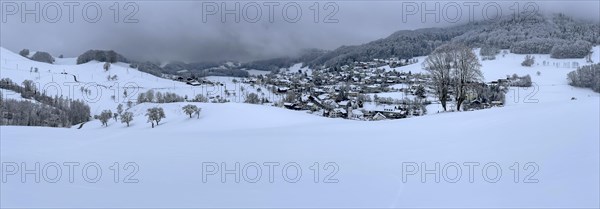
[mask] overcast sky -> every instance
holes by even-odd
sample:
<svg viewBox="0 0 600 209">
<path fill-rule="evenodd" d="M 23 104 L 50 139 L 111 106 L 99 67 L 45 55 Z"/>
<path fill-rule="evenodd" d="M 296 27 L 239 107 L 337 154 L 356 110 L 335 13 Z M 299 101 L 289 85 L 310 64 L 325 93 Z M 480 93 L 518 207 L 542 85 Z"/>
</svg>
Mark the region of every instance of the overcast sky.
<svg viewBox="0 0 600 209">
<path fill-rule="evenodd" d="M 340 46 L 360 44 L 386 37 L 397 30 L 447 26 L 453 24 L 464 24 L 472 19 L 495 18 L 500 10 L 502 16 L 513 15 L 517 7 L 521 11 L 529 11 L 536 8 L 545 13 L 563 12 L 574 17 L 599 22 L 600 3 L 596 0 L 586 1 L 534 1 L 528 4 L 524 1 L 471 1 L 467 2 L 437 1 L 418 2 L 414 1 L 341 1 L 334 2 L 304 0 L 279 2 L 249 1 L 148 1 L 126 4 L 126 1 L 72 2 L 39 1 L 39 10 L 35 10 L 35 1 L 20 2 L 2 0 L 0 38 L 1 46 L 16 52 L 24 48 L 49 52 L 55 56 L 62 54 L 67 57 L 75 57 L 89 49 L 112 49 L 131 58 L 147 60 L 171 60 L 192 61 L 237 60 L 245 61 L 291 55 L 304 48 L 334 49 Z M 434 14 L 427 14 L 424 21 L 421 16 L 427 10 L 437 14 L 439 22 Z M 226 10 L 231 12 L 223 22 L 221 12 Z M 435 10 L 436 2 L 440 6 Z M 236 13 L 240 20 L 236 22 Z M 239 3 L 239 10 L 234 8 Z M 39 16 L 39 23 L 34 19 Z"/>
</svg>

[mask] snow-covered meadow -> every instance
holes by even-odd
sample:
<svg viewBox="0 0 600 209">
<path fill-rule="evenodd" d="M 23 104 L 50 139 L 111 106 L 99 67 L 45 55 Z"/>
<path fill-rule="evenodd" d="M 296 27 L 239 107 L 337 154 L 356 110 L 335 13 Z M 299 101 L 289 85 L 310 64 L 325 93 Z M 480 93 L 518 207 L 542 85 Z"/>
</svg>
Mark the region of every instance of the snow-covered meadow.
<svg viewBox="0 0 600 209">
<path fill-rule="evenodd" d="M 130 127 L 111 120 L 106 128 L 97 120 L 86 123 L 81 129 L 0 126 L 0 152 L 2 175 L 0 197 L 1 207 L 96 207 L 176 208 L 195 207 L 368 207 L 372 208 L 395 207 L 536 207 L 600 208 L 600 95 L 589 90 L 571 87 L 567 83 L 566 74 L 575 69 L 541 65 L 543 61 L 565 63 L 579 62 L 582 66 L 585 60 L 556 60 L 544 55 L 535 55 L 538 65 L 528 68 L 520 66 L 524 55 L 498 55 L 496 60 L 482 62 L 482 70 L 487 81 L 503 78 L 514 73 L 531 75 L 535 88 L 513 88 L 507 95 L 507 104 L 503 107 L 476 111 L 433 114 L 407 119 L 370 122 L 325 118 L 280 108 L 231 102 L 223 104 L 194 103 L 203 109 L 199 118 L 190 118 L 181 111 L 181 107 L 189 103 L 142 104 L 132 107 L 134 119 Z M 65 59 L 54 65 L 33 62 L 2 48 L 0 56 L 0 77 L 7 77 L 18 83 L 30 78 L 42 86 L 59 83 L 63 95 L 69 85 L 75 85 L 74 74 L 81 83 L 94 82 L 104 86 L 100 92 L 109 94 L 114 81 L 106 81 L 107 73 L 118 74 L 120 89 L 130 82 L 145 90 L 152 89 L 192 96 L 202 89 L 182 83 L 155 77 L 130 68 L 124 63 L 115 64 L 109 72 L 102 71 L 102 63 L 74 64 L 72 59 Z M 153 130 L 144 116 L 146 109 L 157 106 L 163 107 L 167 117 Z M 90 104 L 94 115 L 105 109 L 114 109 L 118 103 L 103 95 Z M 422 71 L 419 63 L 395 69 L 414 72 Z M 40 182 L 36 183 L 34 174 L 22 174 L 35 168 L 36 162 L 41 163 L 38 171 Z M 213 77 L 209 80 L 220 81 L 230 87 L 232 78 Z M 74 98 L 90 100 L 75 87 L 73 91 Z M 600 62 L 600 47 L 594 47 L 594 62 Z M 30 67 L 39 67 L 39 73 L 30 72 Z M 225 171 L 234 169 L 237 161 L 240 165 L 238 171 Z M 55 184 L 57 170 L 62 175 Z"/>
</svg>

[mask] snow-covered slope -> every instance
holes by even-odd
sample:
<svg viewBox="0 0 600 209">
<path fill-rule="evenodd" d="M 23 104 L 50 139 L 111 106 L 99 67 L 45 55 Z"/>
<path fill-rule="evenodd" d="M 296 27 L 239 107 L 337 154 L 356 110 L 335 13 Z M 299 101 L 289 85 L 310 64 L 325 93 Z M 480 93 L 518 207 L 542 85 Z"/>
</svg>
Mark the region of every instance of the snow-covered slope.
<svg viewBox="0 0 600 209">
<path fill-rule="evenodd" d="M 191 98 L 201 93 L 207 97 L 220 96 L 234 102 L 243 102 L 246 94 L 257 93 L 258 86 L 250 86 L 232 82 L 233 77 L 208 77 L 209 80 L 222 83 L 224 85 L 206 86 L 191 86 L 182 82 L 161 78 L 130 68 L 128 63 L 114 63 L 108 72 L 103 69 L 104 63 L 93 61 L 79 65 L 75 65 L 76 58 L 68 58 L 58 59 L 57 64 L 51 64 L 33 61 L 0 47 L 0 78 L 9 78 L 14 82 L 20 84 L 25 80 L 32 80 L 40 90 L 45 91 L 50 97 L 54 95 L 83 100 L 89 103 L 92 115 L 98 114 L 104 109 L 115 109 L 119 103 L 125 103 L 130 100 L 135 102 L 139 93 L 143 93 L 150 89 L 162 92 L 172 92 Z M 279 100 L 279 95 L 267 95 L 273 101 Z M 83 87 L 90 90 L 90 95 L 79 90 Z M 109 81 L 107 77 L 116 75 L 118 79 Z M 229 96 L 224 92 L 230 91 Z M 126 90 L 127 96 L 123 95 Z M 35 68 L 39 69 L 37 74 Z M 240 92 L 243 87 L 244 92 Z"/>
<path fill-rule="evenodd" d="M 73 183 L 69 183 L 67 167 L 62 166 L 62 179 L 56 183 L 49 183 L 44 177 L 54 177 L 53 169 L 37 183 L 33 182 L 34 175 L 27 175 L 27 182 L 22 184 L 20 173 L 7 176 L 0 188 L 1 207 L 162 207 L 180 208 L 187 207 L 416 207 L 570 207 L 600 207 L 600 142 L 600 96 L 590 90 L 570 87 L 566 83 L 566 73 L 572 70 L 547 66 L 521 67 L 522 56 L 509 54 L 494 61 L 483 61 L 483 69 L 486 79 L 493 80 L 509 74 L 530 74 L 539 87 L 533 97 L 527 97 L 532 89 L 514 89 L 508 94 L 506 107 L 467 112 L 435 114 L 401 120 L 369 122 L 324 118 L 274 107 L 234 103 L 219 104 L 195 103 L 203 109 L 200 118 L 189 118 L 180 110 L 186 103 L 136 105 L 131 110 L 136 115 L 130 127 L 112 120 L 106 128 L 97 121 L 88 122 L 80 129 L 29 127 L 0 127 L 0 156 L 3 163 L 24 163 L 32 170 L 35 162 L 40 162 L 42 169 L 51 162 L 77 162 Z M 1 77 L 9 77 L 17 82 L 35 77 L 29 73 L 29 66 L 39 66 L 41 82 L 52 76 L 59 81 L 71 81 L 69 77 L 59 74 L 64 67 L 66 72 L 101 82 L 106 77 L 99 62 L 76 66 L 35 63 L 1 49 Z M 133 80 L 145 88 L 156 88 L 181 84 L 150 76 L 128 68 L 124 63 L 110 70 L 124 80 Z M 236 183 L 232 174 L 225 175 L 225 184 L 221 180 L 221 172 L 203 177 L 203 161 L 233 169 L 236 161 L 240 163 L 240 182 Z M 143 115 L 146 109 L 154 106 L 164 107 L 167 118 L 152 130 Z M 407 172 L 405 165 L 416 165 L 421 169 L 433 169 L 436 162 L 440 162 L 440 183 L 435 182 L 434 174 L 427 174 L 425 183 L 421 182 L 421 172 L 403 177 Z M 89 162 L 96 162 L 102 168 L 102 175 L 97 183 L 88 183 L 83 179 L 82 168 Z M 282 172 L 283 166 L 293 161 L 300 166 L 302 175 L 296 183 L 289 183 L 282 177 L 296 178 L 294 167 Z M 254 184 L 247 180 L 257 177 L 253 167 L 246 176 L 243 167 L 254 162 L 262 167 L 260 180 Z M 138 169 L 133 177 L 138 183 L 122 183 L 133 167 L 125 167 L 127 162 L 134 162 Z M 492 184 L 483 177 L 496 178 L 494 166 L 486 171 L 482 168 L 495 163 L 501 168 L 499 180 Z M 456 176 L 453 161 L 461 167 L 461 178 L 454 184 L 447 180 Z M 269 169 L 264 163 L 280 163 L 273 171 L 273 182 L 269 182 Z M 119 184 L 114 182 L 114 162 L 120 162 Z M 473 170 L 473 182 L 469 181 L 470 171 L 464 163 L 479 163 Z M 116 105 L 108 99 L 95 110 L 105 107 L 113 109 Z M 318 184 L 314 179 L 315 162 L 319 163 Z M 536 61 L 563 62 L 541 56 Z M 598 62 L 599 47 L 595 47 L 594 60 Z M 7 164 L 3 164 L 3 172 L 11 171 Z M 88 175 L 94 176 L 94 168 L 89 168 Z"/>
<path fill-rule="evenodd" d="M 165 104 L 167 119 L 153 130 L 140 115 L 136 117 L 132 127 L 126 129 L 124 124 L 110 123 L 108 128 L 101 128 L 99 123 L 87 123 L 82 130 L 22 127 L 1 127 L 2 162 L 26 162 L 30 167 L 35 162 L 80 162 L 82 166 L 89 162 L 96 162 L 104 169 L 101 182 L 91 184 L 83 180 L 79 169 L 74 183 L 69 183 L 65 171 L 62 181 L 56 184 L 46 183 L 21 183 L 18 176 L 8 176 L 8 183 L 3 183 L 1 191 L 3 207 L 298 207 L 564 207 L 598 207 L 599 124 L 598 98 L 587 98 L 578 100 L 539 106 L 516 106 L 472 112 L 440 114 L 405 120 L 378 122 L 362 122 L 315 117 L 305 114 L 268 107 L 243 104 L 201 104 L 203 111 L 201 119 L 189 118 L 181 113 L 179 104 Z M 419 175 L 409 177 L 406 183 L 402 182 L 402 162 L 426 162 L 430 170 L 435 164 L 476 162 L 481 164 L 475 171 L 473 184 L 468 182 L 467 168 L 463 167 L 462 179 L 457 184 L 445 182 L 435 183 L 431 175 L 426 183 L 421 183 Z M 224 162 L 232 170 L 235 162 L 240 162 L 242 166 L 252 162 L 280 162 L 273 184 L 268 182 L 267 167 L 263 167 L 261 181 L 252 184 L 244 180 L 236 184 L 232 174 L 224 184 L 218 175 L 207 176 L 207 184 L 202 181 L 202 162 Z M 115 162 L 135 162 L 139 167 L 136 184 L 113 183 L 113 172 L 109 168 Z M 323 178 L 332 171 L 321 170 L 320 183 L 313 183 L 314 172 L 309 167 L 318 161 L 322 167 L 327 162 L 335 162 L 340 169 L 334 177 L 339 183 L 322 183 Z M 540 167 L 534 178 L 539 183 L 521 183 L 531 170 L 521 170 L 519 183 L 513 183 L 513 172 L 509 168 L 517 161 L 521 166 L 532 161 Z M 291 162 L 297 162 L 302 168 L 302 177 L 298 183 L 287 183 L 282 176 L 281 166 Z M 482 166 L 494 162 L 501 166 L 502 179 L 496 183 L 487 183 L 482 176 Z"/>
</svg>

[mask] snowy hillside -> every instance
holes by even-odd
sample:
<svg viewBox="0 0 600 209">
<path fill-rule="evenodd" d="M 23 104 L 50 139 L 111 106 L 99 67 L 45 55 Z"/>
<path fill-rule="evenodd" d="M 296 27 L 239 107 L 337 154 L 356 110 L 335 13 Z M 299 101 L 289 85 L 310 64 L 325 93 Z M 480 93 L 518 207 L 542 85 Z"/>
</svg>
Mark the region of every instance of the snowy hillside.
<svg viewBox="0 0 600 209">
<path fill-rule="evenodd" d="M 139 93 L 143 93 L 149 90 L 159 91 L 164 93 L 171 92 L 191 98 L 198 94 L 202 94 L 208 97 L 220 96 L 234 102 L 243 102 L 246 94 L 257 92 L 258 87 L 244 86 L 244 92 L 240 92 L 240 84 L 232 83 L 233 77 L 218 77 L 212 76 L 207 79 L 224 85 L 206 86 L 191 86 L 182 82 L 161 78 L 130 68 L 128 63 L 118 63 L 112 64 L 110 70 L 106 71 L 103 68 L 104 63 L 93 61 L 79 65 L 75 65 L 76 58 L 57 58 L 56 64 L 50 64 L 32 61 L 6 49 L 0 47 L 1 78 L 10 78 L 13 82 L 20 84 L 25 80 L 32 80 L 40 90 L 51 96 L 55 95 L 75 99 L 85 100 L 90 105 L 92 115 L 98 114 L 105 109 L 114 109 L 119 103 L 124 104 L 130 100 L 135 102 Z M 267 95 L 275 101 L 280 98 L 276 95 Z M 117 80 L 108 80 L 107 76 L 117 76 Z M 81 92 L 81 88 L 89 89 L 90 93 Z M 224 94 L 226 90 L 232 93 L 229 95 Z M 127 96 L 123 95 L 127 90 Z"/>
<path fill-rule="evenodd" d="M 0 189 L 0 201 L 3 207 L 37 208 L 42 207 L 134 207 L 139 208 L 162 207 L 178 208 L 191 207 L 368 207 L 373 208 L 396 207 L 536 207 L 600 208 L 600 131 L 600 95 L 588 89 L 575 88 L 567 85 L 566 74 L 574 69 L 572 63 L 585 64 L 585 59 L 557 60 L 545 55 L 535 55 L 536 65 L 530 68 L 520 66 L 525 55 L 508 54 L 491 61 L 482 61 L 482 70 L 487 82 L 515 74 L 529 74 L 536 85 L 532 88 L 512 88 L 507 95 L 507 104 L 503 107 L 476 111 L 433 114 L 407 119 L 366 122 L 318 117 L 302 112 L 267 106 L 238 103 L 232 100 L 239 96 L 230 96 L 231 103 L 191 103 L 203 108 L 199 118 L 190 118 L 181 111 L 187 103 L 153 104 L 145 103 L 133 106 L 134 120 L 129 127 L 112 119 L 106 128 L 97 120 L 86 123 L 81 129 L 0 126 L 0 154 L 3 164 L 3 180 Z M 0 52 L 0 78 L 9 78 L 18 83 L 28 78 L 37 82 L 52 95 L 68 95 L 89 101 L 97 97 L 81 93 L 77 84 L 96 89 L 102 94 L 90 103 L 94 115 L 105 109 L 114 109 L 118 104 L 127 101 L 122 92 L 128 86 L 129 98 L 136 99 L 136 94 L 150 89 L 190 96 L 207 92 L 206 88 L 189 86 L 184 83 L 155 77 L 130 68 L 124 63 L 117 63 L 106 73 L 102 68 L 103 63 L 93 62 L 75 66 L 70 58 L 60 59 L 54 65 L 34 62 L 2 48 Z M 24 163 L 30 171 L 38 161 L 41 165 L 40 170 L 50 163 L 77 162 L 73 182 L 69 182 L 67 167 L 62 166 L 62 178 L 56 183 L 49 183 L 47 178 L 55 177 L 53 168 L 36 183 L 32 174 L 26 175 L 26 182 L 22 183 L 20 173 L 10 174 L 14 169 L 4 162 Z M 237 183 L 233 174 L 203 175 L 205 165 L 226 165 L 226 169 L 234 169 L 236 161 L 243 166 L 257 162 L 263 168 L 260 176 L 253 169 Z M 453 168 L 436 183 L 434 174 L 425 174 L 426 182 L 422 182 L 422 172 L 406 176 L 406 164 L 421 166 L 419 170 L 432 170 L 438 161 L 442 167 L 456 162 L 462 169 L 458 183 L 448 182 L 455 176 Z M 167 117 L 152 129 L 145 117 L 146 109 L 158 106 L 164 108 Z M 208 77 L 212 81 L 224 83 L 215 93 L 235 85 L 230 77 Z M 281 171 L 283 166 L 295 162 L 301 168 L 299 180 L 293 184 L 285 177 L 297 179 L 293 169 Z M 94 169 L 81 170 L 89 162 L 96 162 L 102 170 L 102 176 L 94 176 Z M 422 72 L 421 63 L 388 70 Z M 280 163 L 275 169 L 272 183 L 265 163 Z M 465 163 L 478 163 L 474 170 L 472 183 Z M 494 163 L 500 166 L 499 176 L 494 175 L 494 168 L 487 170 L 481 168 Z M 593 55 L 594 63 L 600 62 L 600 47 L 596 46 Z M 92 184 L 85 179 L 84 171 L 100 180 Z M 116 161 L 121 168 L 115 184 L 114 165 Z M 107 75 L 118 75 L 118 81 L 107 81 Z M 288 70 L 297 71 L 302 65 L 296 65 Z M 110 97 L 114 93 L 119 98 L 116 102 Z M 126 167 L 127 162 L 134 162 L 136 166 Z M 138 180 L 128 184 L 122 180 Z M 54 91 L 53 83 L 61 89 Z M 258 92 L 250 87 L 247 92 Z M 38 67 L 38 73 L 29 70 Z M 498 179 L 491 184 L 489 178 Z"/>
</svg>

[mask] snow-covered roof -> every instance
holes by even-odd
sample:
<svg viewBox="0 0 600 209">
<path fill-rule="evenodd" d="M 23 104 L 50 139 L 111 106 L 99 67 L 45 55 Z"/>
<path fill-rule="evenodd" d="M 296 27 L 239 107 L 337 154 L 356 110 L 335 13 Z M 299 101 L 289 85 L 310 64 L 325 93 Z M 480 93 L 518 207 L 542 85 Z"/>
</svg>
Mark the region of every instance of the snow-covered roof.
<svg viewBox="0 0 600 209">
<path fill-rule="evenodd" d="M 343 114 L 346 114 L 347 112 L 345 109 L 341 108 L 335 108 L 334 111 L 339 112 Z"/>
</svg>

